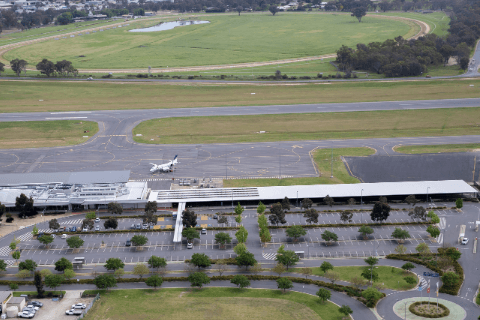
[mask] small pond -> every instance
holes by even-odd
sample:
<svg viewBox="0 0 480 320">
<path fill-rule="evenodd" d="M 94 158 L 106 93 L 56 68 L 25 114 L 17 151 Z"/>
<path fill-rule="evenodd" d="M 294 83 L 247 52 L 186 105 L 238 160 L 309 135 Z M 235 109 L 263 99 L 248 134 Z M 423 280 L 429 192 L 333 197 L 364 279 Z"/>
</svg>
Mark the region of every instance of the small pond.
<svg viewBox="0 0 480 320">
<path fill-rule="evenodd" d="M 158 25 L 146 28 L 129 30 L 129 32 L 152 32 L 170 30 L 176 28 L 174 27 L 193 25 L 211 23 L 208 21 L 196 21 L 190 20 L 192 21 L 181 21 L 167 22 L 159 24 Z"/>
</svg>

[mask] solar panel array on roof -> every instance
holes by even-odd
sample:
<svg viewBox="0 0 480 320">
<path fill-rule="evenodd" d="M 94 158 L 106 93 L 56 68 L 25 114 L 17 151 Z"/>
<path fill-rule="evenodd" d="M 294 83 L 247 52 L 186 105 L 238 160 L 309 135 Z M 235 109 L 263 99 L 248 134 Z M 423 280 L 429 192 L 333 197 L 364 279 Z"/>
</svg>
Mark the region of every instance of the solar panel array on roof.
<svg viewBox="0 0 480 320">
<path fill-rule="evenodd" d="M 99 171 L 77 172 L 65 172 L 43 173 L 33 173 L 11 174 L 0 174 L 0 186 L 9 186 L 22 185 L 37 184 L 52 183 L 75 184 L 107 183 L 124 183 L 128 182 L 130 174 L 129 169 L 124 171 Z"/>
</svg>

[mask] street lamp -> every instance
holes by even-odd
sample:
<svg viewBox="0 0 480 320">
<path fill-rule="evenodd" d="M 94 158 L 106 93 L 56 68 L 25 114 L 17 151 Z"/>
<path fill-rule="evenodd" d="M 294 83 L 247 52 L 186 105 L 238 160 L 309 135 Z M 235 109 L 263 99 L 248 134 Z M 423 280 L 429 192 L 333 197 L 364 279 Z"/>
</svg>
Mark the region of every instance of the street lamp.
<svg viewBox="0 0 480 320">
<path fill-rule="evenodd" d="M 406 307 L 407 303 L 412 302 L 410 301 L 404 301 L 405 309 L 405 320 L 408 318 L 406 316 L 407 306 Z"/>
<path fill-rule="evenodd" d="M 298 189 L 297 192 L 297 198 L 296 207 L 298 207 Z"/>
<path fill-rule="evenodd" d="M 430 187 L 427 187 L 427 200 L 426 198 L 427 202 L 427 207 L 428 205 L 428 192 Z"/>
<path fill-rule="evenodd" d="M 363 205 L 363 193 L 364 189 L 361 189 L 361 205 Z"/>
</svg>

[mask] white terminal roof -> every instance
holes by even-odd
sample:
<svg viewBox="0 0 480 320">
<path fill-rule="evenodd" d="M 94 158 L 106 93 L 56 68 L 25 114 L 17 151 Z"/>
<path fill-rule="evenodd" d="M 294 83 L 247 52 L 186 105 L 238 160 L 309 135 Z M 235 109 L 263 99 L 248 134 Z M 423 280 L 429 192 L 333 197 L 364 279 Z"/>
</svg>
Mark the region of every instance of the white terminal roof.
<svg viewBox="0 0 480 320">
<path fill-rule="evenodd" d="M 148 200 L 160 203 L 183 202 L 201 202 L 251 200 L 275 200 L 287 197 L 291 199 L 300 198 L 322 198 L 328 195 L 333 198 L 380 196 L 392 196 L 432 194 L 456 194 L 477 193 L 478 191 L 470 186 L 462 180 L 447 180 L 443 181 L 421 181 L 370 183 L 326 185 L 308 185 L 252 188 L 220 188 L 198 189 L 168 190 L 152 191 Z"/>
</svg>

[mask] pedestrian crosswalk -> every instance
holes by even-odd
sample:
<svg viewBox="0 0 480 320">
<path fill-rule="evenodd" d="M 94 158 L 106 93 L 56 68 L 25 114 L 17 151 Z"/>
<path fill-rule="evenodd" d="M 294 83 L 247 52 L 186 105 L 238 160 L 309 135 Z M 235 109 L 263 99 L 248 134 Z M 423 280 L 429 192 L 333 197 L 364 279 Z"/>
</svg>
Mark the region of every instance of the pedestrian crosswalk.
<svg viewBox="0 0 480 320">
<path fill-rule="evenodd" d="M 0 248 L 0 256 L 9 256 L 11 251 L 12 250 L 8 247 L 10 246 L 7 246 Z"/>
<path fill-rule="evenodd" d="M 62 225 L 69 224 L 81 224 L 83 220 L 81 219 L 77 219 L 75 220 L 70 220 L 62 222 L 61 223 Z"/>
<path fill-rule="evenodd" d="M 15 239 L 17 239 L 21 241 L 28 241 L 32 239 L 33 238 L 33 234 L 30 232 L 19 236 Z M 54 231 L 55 230 L 49 229 L 39 229 L 39 233 L 53 233 Z"/>
<path fill-rule="evenodd" d="M 419 275 L 420 285 L 419 284 L 420 291 L 423 291 L 428 285 L 427 281 L 422 277 L 420 276 Z"/>
<path fill-rule="evenodd" d="M 8 266 L 13 266 L 14 265 L 16 261 L 14 260 L 5 260 L 5 262 L 7 265 Z"/>
<path fill-rule="evenodd" d="M 277 253 L 262 253 L 262 257 L 267 260 L 275 260 Z"/>
</svg>

